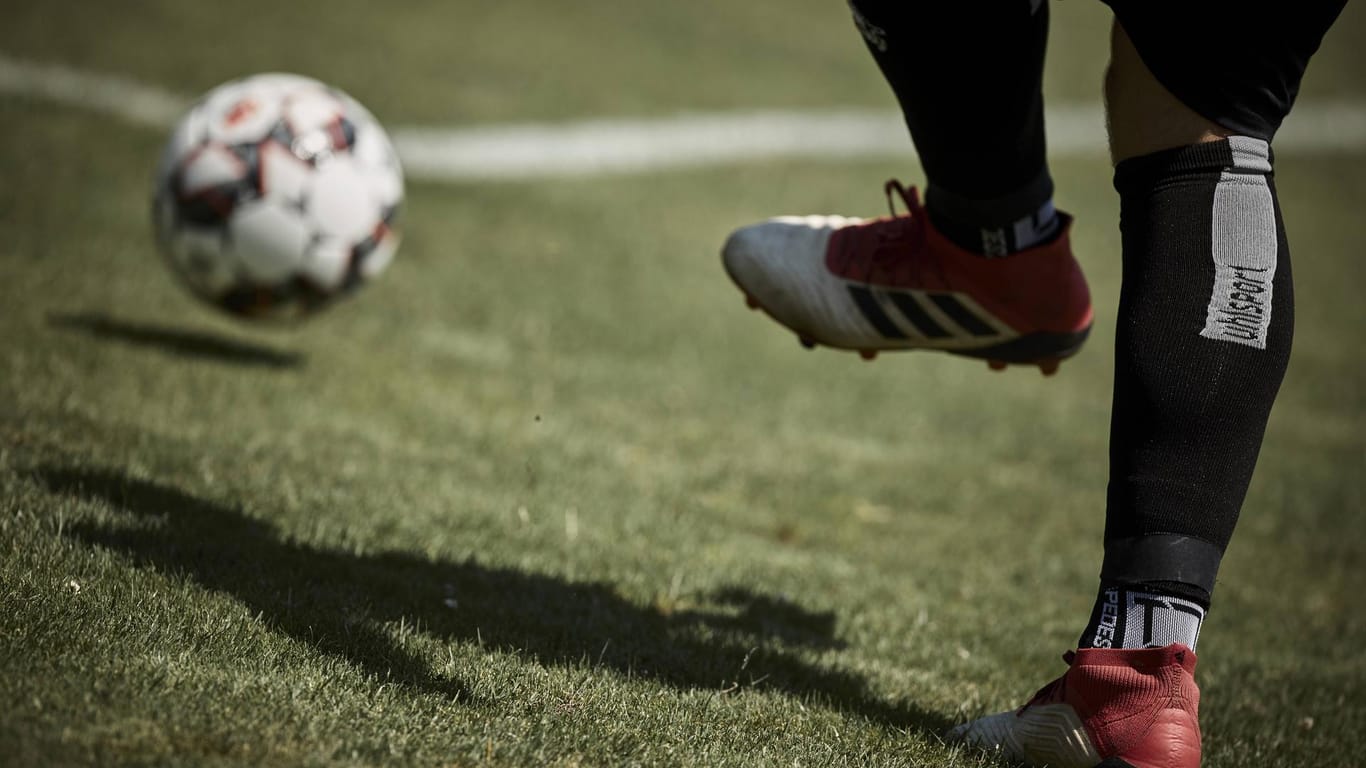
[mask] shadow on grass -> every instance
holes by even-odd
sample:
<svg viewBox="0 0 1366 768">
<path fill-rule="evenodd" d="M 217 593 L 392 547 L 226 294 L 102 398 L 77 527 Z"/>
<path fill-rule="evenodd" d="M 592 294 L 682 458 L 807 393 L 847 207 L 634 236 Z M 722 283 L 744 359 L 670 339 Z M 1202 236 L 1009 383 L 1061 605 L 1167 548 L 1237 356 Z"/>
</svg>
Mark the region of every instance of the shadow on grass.
<svg viewBox="0 0 1366 768">
<path fill-rule="evenodd" d="M 100 313 L 60 314 L 54 313 L 47 316 L 48 324 L 59 329 L 79 331 L 100 339 L 111 339 L 138 346 L 151 347 L 182 357 L 205 359 L 231 364 L 286 369 L 299 367 L 306 360 L 302 354 L 291 351 L 281 351 L 263 345 L 231 339 L 206 332 L 181 330 L 152 325 L 121 321 Z"/>
<path fill-rule="evenodd" d="M 102 500 L 144 518 L 138 525 L 117 528 L 87 524 L 68 526 L 68 536 L 126 554 L 139 563 L 182 574 L 210 589 L 231 593 L 277 631 L 359 665 L 373 675 L 477 705 L 461 681 L 446 678 L 396 643 L 380 623 L 404 620 L 433 637 L 469 642 L 547 664 L 594 665 L 688 690 L 777 689 L 820 706 L 853 713 L 885 725 L 942 733 L 950 722 L 909 702 L 892 702 L 873 696 L 860 677 L 800 658 L 804 651 L 839 648 L 833 613 L 813 613 L 788 600 L 730 587 L 708 596 L 699 607 L 641 606 L 625 599 L 607 582 L 580 582 L 470 562 L 436 562 L 402 552 L 361 554 L 285 541 L 273 527 L 234 508 L 199 499 L 174 488 L 108 471 L 42 467 L 35 474 L 52 492 Z"/>
</svg>

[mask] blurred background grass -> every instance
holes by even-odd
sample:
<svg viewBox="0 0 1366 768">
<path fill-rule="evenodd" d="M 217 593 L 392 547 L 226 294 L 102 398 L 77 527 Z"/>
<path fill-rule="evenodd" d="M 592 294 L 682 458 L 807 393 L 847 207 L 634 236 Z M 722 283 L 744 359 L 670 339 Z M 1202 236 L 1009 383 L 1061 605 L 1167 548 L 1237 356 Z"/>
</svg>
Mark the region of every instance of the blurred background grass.
<svg viewBox="0 0 1366 768">
<path fill-rule="evenodd" d="M 150 171 L 163 136 L 25 97 L 0 96 L 0 710 L 0 751 L 19 763 L 977 765 L 938 742 L 947 723 L 1017 703 L 1056 671 L 1091 603 L 1099 557 L 1114 304 L 1118 294 L 1117 206 L 1104 157 L 1056 158 L 1060 206 L 1078 214 L 1076 240 L 1100 313 L 1091 346 L 1053 379 L 930 355 L 891 356 L 870 366 L 835 352 L 808 353 L 744 306 L 720 271 L 715 251 L 731 227 L 781 212 L 876 213 L 885 176 L 919 177 L 900 147 L 882 161 L 762 163 L 646 176 L 507 184 L 411 185 L 403 248 L 389 273 L 353 301 L 298 328 L 258 328 L 219 318 L 181 292 L 153 253 L 146 216 Z M 399 4 L 346 3 L 45 2 L 6 9 L 0 52 L 13 57 L 125 75 L 191 95 L 249 71 L 296 70 L 343 86 L 389 124 L 453 125 L 786 107 L 892 106 L 840 2 Z M 1366 324 L 1358 294 L 1366 156 L 1281 154 L 1277 176 L 1295 256 L 1298 332 L 1294 356 L 1201 647 L 1208 765 L 1354 765 L 1362 763 L 1366 628 L 1355 606 L 1363 589 L 1366 376 L 1353 343 Z M 1052 103 L 1095 102 L 1105 58 L 1107 13 L 1099 3 L 1056 3 L 1047 90 Z M 1363 99 L 1362 10 L 1351 6 L 1310 69 L 1304 99 Z"/>
</svg>

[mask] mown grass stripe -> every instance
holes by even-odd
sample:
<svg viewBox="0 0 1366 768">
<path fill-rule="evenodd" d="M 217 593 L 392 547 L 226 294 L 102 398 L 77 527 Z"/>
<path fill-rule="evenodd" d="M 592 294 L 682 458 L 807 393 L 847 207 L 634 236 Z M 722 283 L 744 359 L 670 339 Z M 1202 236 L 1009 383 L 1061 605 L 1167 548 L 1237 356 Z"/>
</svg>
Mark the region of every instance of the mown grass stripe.
<svg viewBox="0 0 1366 768">
<path fill-rule="evenodd" d="M 394 126 L 389 128 L 409 176 L 436 181 L 511 180 L 641 173 L 779 159 L 821 160 L 913 155 L 901 115 L 886 110 L 832 109 L 817 111 L 768 110 L 737 113 L 691 114 L 645 119 L 598 118 L 564 123 L 516 123 L 473 128 Z M 0 93 L 25 95 L 104 113 L 141 125 L 167 129 L 192 99 L 130 78 L 11 58 L 0 52 Z M 1366 152 L 1366 104 L 1356 100 L 1299 104 L 1274 143 L 1277 152 Z M 1095 156 L 1108 151 L 1103 113 L 1099 104 L 1073 104 L 1048 109 L 1049 147 L 1053 156 Z"/>
</svg>

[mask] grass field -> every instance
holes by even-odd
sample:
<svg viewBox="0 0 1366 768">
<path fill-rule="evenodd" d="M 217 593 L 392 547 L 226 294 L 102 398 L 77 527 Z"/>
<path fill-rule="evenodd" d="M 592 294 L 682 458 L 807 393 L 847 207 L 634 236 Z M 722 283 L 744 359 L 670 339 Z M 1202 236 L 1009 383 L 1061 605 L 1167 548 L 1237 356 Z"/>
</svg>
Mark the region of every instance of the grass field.
<svg viewBox="0 0 1366 768">
<path fill-rule="evenodd" d="M 886 175 L 917 181 L 918 170 L 891 146 L 885 161 L 759 163 L 684 172 L 549 182 L 409 185 L 404 244 L 390 272 L 354 300 L 298 328 L 261 328 L 223 319 L 184 294 L 158 262 L 147 223 L 149 177 L 162 134 L 31 97 L 0 96 L 0 765 L 143 764 L 987 766 L 942 744 L 940 734 L 963 718 L 1016 705 L 1059 669 L 1093 600 L 1101 534 L 1119 243 L 1108 165 L 1103 156 L 1056 158 L 1060 206 L 1078 214 L 1075 241 L 1098 303 L 1094 341 L 1055 378 L 918 353 L 866 363 L 831 351 L 807 352 L 741 302 L 721 271 L 716 249 L 730 228 L 780 212 L 877 213 Z M 840 2 L 405 3 L 390 11 L 372 3 L 96 3 L 55 0 L 6 9 L 0 54 L 132 77 L 190 95 L 243 72 L 291 69 L 341 84 L 390 124 L 458 125 L 737 109 L 891 106 Z M 1278 155 L 1277 181 L 1293 246 L 1298 306 L 1295 352 L 1200 647 L 1207 766 L 1357 766 L 1366 764 L 1366 474 L 1366 373 L 1360 353 L 1366 153 Z M 1104 58 L 1104 9 L 1097 3 L 1056 3 L 1049 99 L 1093 103 Z M 1354 6 L 1328 39 L 1305 84 L 1305 99 L 1366 99 L 1366 11 Z"/>
</svg>

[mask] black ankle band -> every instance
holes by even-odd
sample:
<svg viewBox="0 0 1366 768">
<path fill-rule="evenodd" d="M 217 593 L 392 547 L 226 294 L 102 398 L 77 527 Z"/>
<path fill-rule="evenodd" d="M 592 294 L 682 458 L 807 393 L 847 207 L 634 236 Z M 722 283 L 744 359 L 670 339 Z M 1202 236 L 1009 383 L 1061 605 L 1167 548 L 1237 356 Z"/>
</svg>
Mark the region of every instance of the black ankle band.
<svg viewBox="0 0 1366 768">
<path fill-rule="evenodd" d="M 1178 582 L 1199 587 L 1207 593 L 1212 593 L 1223 552 L 1217 546 L 1198 538 L 1173 534 L 1157 534 L 1145 536 L 1108 540 L 1105 545 L 1105 556 L 1101 576 L 1102 581 L 1123 584 L 1139 584 L 1168 581 Z"/>
<path fill-rule="evenodd" d="M 926 206 L 936 213 L 956 221 L 968 223 L 981 227 L 998 227 L 1010 225 L 1022 217 L 1028 216 L 1053 197 L 1054 183 L 1048 170 L 1044 168 L 1026 185 L 1006 195 L 992 199 L 975 199 L 945 188 L 933 180 L 928 181 L 926 192 Z"/>
</svg>

